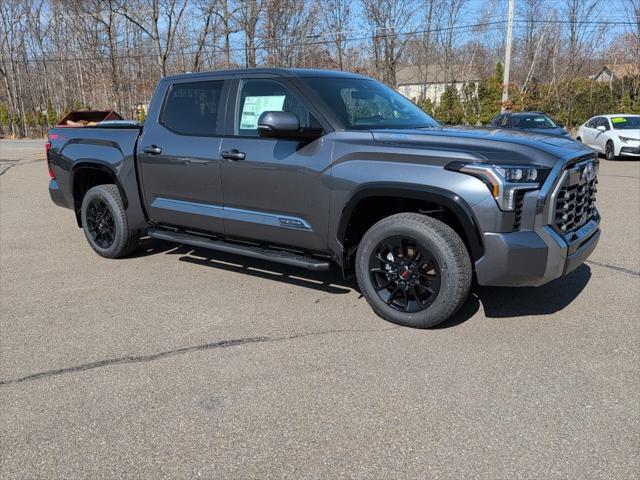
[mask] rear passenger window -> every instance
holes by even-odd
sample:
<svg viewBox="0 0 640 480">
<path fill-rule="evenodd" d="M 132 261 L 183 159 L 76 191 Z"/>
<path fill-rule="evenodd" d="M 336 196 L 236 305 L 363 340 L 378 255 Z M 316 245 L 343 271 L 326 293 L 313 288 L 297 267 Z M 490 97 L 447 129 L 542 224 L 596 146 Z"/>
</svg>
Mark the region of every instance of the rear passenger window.
<svg viewBox="0 0 640 480">
<path fill-rule="evenodd" d="M 217 120 L 223 84 L 223 80 L 186 83 L 177 83 L 172 85 L 166 99 L 161 123 L 174 132 L 187 135 L 216 135 Z"/>
</svg>

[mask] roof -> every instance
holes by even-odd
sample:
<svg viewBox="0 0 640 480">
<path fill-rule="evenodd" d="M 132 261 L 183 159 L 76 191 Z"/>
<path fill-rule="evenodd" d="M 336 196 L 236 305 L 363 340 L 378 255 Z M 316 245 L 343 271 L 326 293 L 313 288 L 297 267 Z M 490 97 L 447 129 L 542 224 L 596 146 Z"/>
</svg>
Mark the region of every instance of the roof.
<svg viewBox="0 0 640 480">
<path fill-rule="evenodd" d="M 410 85 L 423 84 L 423 77 L 426 72 L 427 83 L 447 83 L 453 80 L 460 82 L 465 80 L 472 81 L 479 81 L 480 77 L 472 68 L 470 71 L 468 66 L 454 65 L 451 70 L 453 72 L 453 79 L 446 79 L 446 73 L 442 66 L 435 64 L 431 64 L 426 66 L 411 65 L 403 67 L 396 73 L 396 77 L 398 85 Z"/>
<path fill-rule="evenodd" d="M 603 117 L 607 118 L 620 117 L 639 117 L 640 115 L 640 114 L 625 114 L 621 113 L 619 114 L 612 114 L 596 115 L 596 117 Z"/>
<path fill-rule="evenodd" d="M 287 77 L 316 77 L 339 78 L 369 78 L 358 74 L 336 70 L 295 68 L 244 68 L 240 69 L 234 69 L 187 73 L 169 76 L 162 80 L 172 80 L 196 77 L 239 75 L 252 73 L 276 75 Z"/>
<path fill-rule="evenodd" d="M 622 64 L 605 65 L 591 78 L 597 79 L 606 70 L 614 75 L 614 77 L 620 78 L 626 76 L 640 75 L 640 64 L 634 63 L 626 63 Z"/>
<path fill-rule="evenodd" d="M 504 112 L 504 114 L 514 116 L 536 115 L 548 116 L 549 115 L 544 112 L 538 111 L 524 111 L 520 112 Z"/>
</svg>

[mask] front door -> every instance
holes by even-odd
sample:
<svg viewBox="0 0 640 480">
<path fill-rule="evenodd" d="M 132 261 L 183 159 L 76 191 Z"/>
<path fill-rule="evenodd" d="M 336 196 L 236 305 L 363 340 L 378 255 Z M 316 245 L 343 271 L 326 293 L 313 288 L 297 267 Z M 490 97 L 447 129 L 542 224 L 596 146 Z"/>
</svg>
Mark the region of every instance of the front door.
<svg viewBox="0 0 640 480">
<path fill-rule="evenodd" d="M 319 117 L 295 86 L 281 78 L 253 78 L 239 79 L 234 87 L 237 91 L 235 107 L 230 110 L 228 118 L 233 119 L 222 142 L 221 174 L 224 187 L 225 231 L 229 236 L 298 247 L 310 250 L 326 250 L 329 202 L 329 183 L 332 143 L 332 135 L 328 134 L 310 142 L 291 139 L 266 139 L 258 136 L 257 121 L 263 111 L 288 111 L 297 114 L 302 127 L 320 126 Z"/>
<path fill-rule="evenodd" d="M 605 132 L 611 130 L 611 127 L 608 118 L 604 117 L 600 117 L 599 121 L 596 126 L 604 127 L 604 131 L 602 130 L 596 130 L 595 139 L 594 145 L 597 150 L 604 153 L 606 145 L 608 138 L 605 134 Z"/>
<path fill-rule="evenodd" d="M 138 143 L 138 158 L 142 181 L 143 192 L 150 219 L 156 223 L 218 233 L 223 233 L 222 190 L 220 175 L 220 150 L 224 125 L 225 80 L 174 82 L 167 89 L 157 122 L 148 122 Z"/>
<path fill-rule="evenodd" d="M 595 136 L 597 132 L 596 127 L 600 117 L 595 117 L 586 123 L 583 128 L 582 137 L 582 142 L 591 148 L 595 148 Z"/>
</svg>

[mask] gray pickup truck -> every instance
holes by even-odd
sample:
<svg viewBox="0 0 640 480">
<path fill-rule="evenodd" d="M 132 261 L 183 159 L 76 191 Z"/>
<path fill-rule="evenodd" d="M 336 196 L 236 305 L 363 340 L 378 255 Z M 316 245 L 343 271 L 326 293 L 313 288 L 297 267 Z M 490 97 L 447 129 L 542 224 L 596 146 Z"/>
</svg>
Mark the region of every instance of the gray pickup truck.
<svg viewBox="0 0 640 480">
<path fill-rule="evenodd" d="M 599 215 L 595 206 L 598 160 L 593 151 L 572 139 L 497 129 L 444 128 L 401 95 L 374 80 L 358 75 L 332 71 L 289 69 L 250 69 L 172 76 L 159 81 L 144 125 L 128 121 L 103 122 L 94 127 L 51 129 L 47 146 L 51 197 L 56 204 L 72 209 L 91 247 L 102 257 L 117 258 L 131 253 L 142 236 L 263 259 L 314 270 L 327 270 L 335 263 L 346 275 L 355 274 L 362 293 L 378 316 L 398 324 L 426 328 L 450 318 L 466 300 L 474 275 L 480 285 L 507 286 L 538 286 L 566 274 L 582 263 L 594 251 L 600 235 Z"/>
</svg>

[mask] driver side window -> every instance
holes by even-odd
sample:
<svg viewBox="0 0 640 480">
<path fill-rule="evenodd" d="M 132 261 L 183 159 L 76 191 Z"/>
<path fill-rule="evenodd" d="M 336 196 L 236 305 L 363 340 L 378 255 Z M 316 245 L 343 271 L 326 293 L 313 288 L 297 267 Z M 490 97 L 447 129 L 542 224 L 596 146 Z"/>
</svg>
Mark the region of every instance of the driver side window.
<svg viewBox="0 0 640 480">
<path fill-rule="evenodd" d="M 278 81 L 269 79 L 248 79 L 241 82 L 238 98 L 238 105 L 235 124 L 235 134 L 239 136 L 258 136 L 257 126 L 260 115 L 266 111 L 284 111 L 296 114 L 300 122 L 300 126 L 304 128 L 310 126 L 310 113 L 304 104 L 284 85 Z"/>
<path fill-rule="evenodd" d="M 611 127 L 610 127 L 608 119 L 604 117 L 601 117 L 599 122 L 598 125 L 598 126 L 602 126 L 604 127 L 606 131 L 610 130 Z"/>
</svg>

